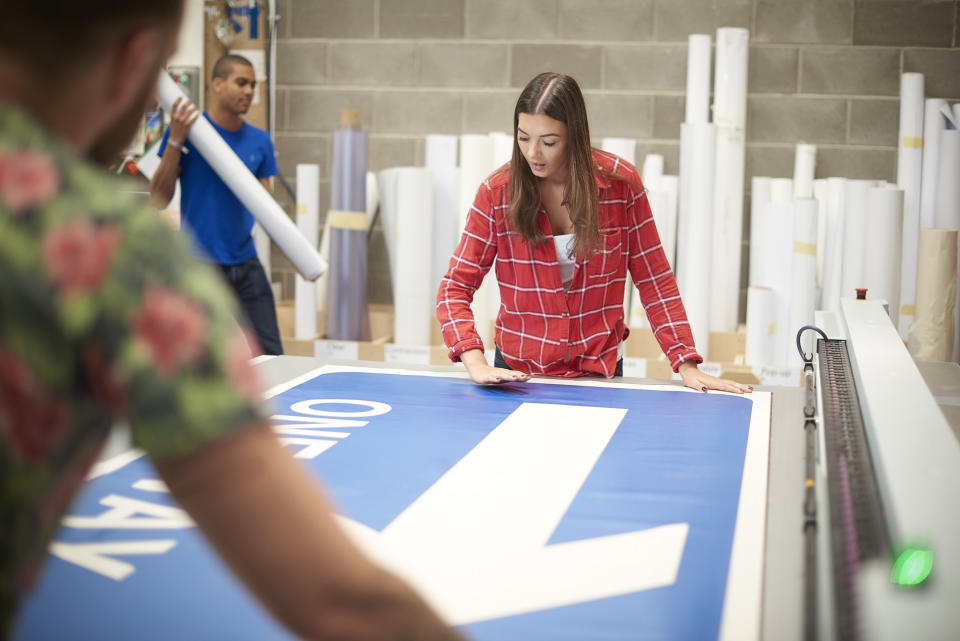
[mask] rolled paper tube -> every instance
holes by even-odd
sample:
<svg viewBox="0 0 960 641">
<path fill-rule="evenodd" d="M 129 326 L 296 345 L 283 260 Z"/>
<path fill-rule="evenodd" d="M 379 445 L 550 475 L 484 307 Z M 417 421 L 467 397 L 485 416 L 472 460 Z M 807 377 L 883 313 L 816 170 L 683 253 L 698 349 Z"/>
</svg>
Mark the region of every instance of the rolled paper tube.
<svg viewBox="0 0 960 641">
<path fill-rule="evenodd" d="M 397 269 L 397 253 L 395 243 L 396 236 L 397 204 L 397 182 L 398 168 L 389 168 L 378 173 L 378 185 L 381 203 L 380 211 L 381 211 L 380 219 L 383 230 L 390 272 L 391 283 L 395 280 Z"/>
<path fill-rule="evenodd" d="M 838 311 L 843 271 L 844 222 L 846 179 L 838 177 L 832 177 L 827 180 L 825 229 L 823 255 L 824 259 L 823 276 L 823 288 L 821 300 L 821 308 L 830 311 Z"/>
<path fill-rule="evenodd" d="M 688 37 L 688 51 L 686 89 L 685 122 L 694 123 L 705 123 L 709 121 L 710 74 L 711 66 L 711 36 L 704 34 L 693 34 Z"/>
<path fill-rule="evenodd" d="M 791 274 L 791 286 L 789 294 L 789 322 L 785 334 L 786 342 L 784 346 L 789 356 L 786 360 L 788 365 L 800 366 L 802 362 L 796 348 L 795 334 L 803 326 L 813 324 L 816 292 L 816 254 L 817 224 L 819 215 L 817 201 L 810 199 L 798 199 L 794 205 L 793 247 Z M 802 347 L 806 354 L 812 351 L 813 335 L 803 337 Z"/>
<path fill-rule="evenodd" d="M 190 127 L 189 140 L 214 171 L 257 220 L 305 279 L 314 280 L 326 271 L 327 265 L 315 248 L 304 238 L 295 225 L 273 198 L 205 118 L 201 117 Z M 163 108 L 169 112 L 176 98 L 186 99 L 183 93 L 166 72 L 161 72 L 156 89 L 157 98 Z"/>
<path fill-rule="evenodd" d="M 732 332 L 736 330 L 739 315 L 740 267 L 742 252 L 744 165 L 745 159 L 744 131 L 742 127 L 718 125 L 715 168 L 715 181 L 712 264 L 710 271 L 711 302 L 710 307 L 710 331 Z"/>
<path fill-rule="evenodd" d="M 917 246 L 919 231 L 923 148 L 924 88 L 924 75 L 917 73 L 904 73 L 901 77 L 900 123 L 898 152 L 897 185 L 904 191 L 901 240 L 901 278 L 899 291 L 900 313 L 898 319 L 892 311 L 902 339 L 907 340 L 909 327 L 913 320 L 912 310 L 915 305 Z"/>
<path fill-rule="evenodd" d="M 794 198 L 813 198 L 813 184 L 815 171 L 816 155 L 817 148 L 813 145 L 805 144 L 797 144 L 795 149 L 794 182 Z"/>
<path fill-rule="evenodd" d="M 430 280 L 434 294 L 438 289 L 441 281 L 448 269 L 458 239 L 456 234 L 457 218 L 457 193 L 459 181 L 459 167 L 436 165 L 430 168 L 433 180 L 432 184 L 433 224 L 433 266 Z"/>
<path fill-rule="evenodd" d="M 714 125 L 707 123 L 684 123 L 681 127 L 681 151 L 680 198 L 679 203 L 677 273 L 679 290 L 688 316 L 696 347 L 700 353 L 708 353 L 710 302 L 710 273 L 712 258 L 712 240 L 714 188 L 717 131 Z"/>
<path fill-rule="evenodd" d="M 791 203 L 794 199 L 793 192 L 794 194 L 793 180 L 789 178 L 772 178 L 770 186 L 770 202 L 777 203 Z"/>
<path fill-rule="evenodd" d="M 405 167 L 397 169 L 397 206 L 396 223 L 397 272 L 394 281 L 394 340 L 395 344 L 425 346 L 430 344 L 430 328 L 435 306 L 436 294 L 431 278 L 432 256 L 431 248 L 433 243 L 431 227 L 423 224 L 424 212 L 432 212 L 433 176 L 429 168 Z"/>
<path fill-rule="evenodd" d="M 366 309 L 367 261 L 367 240 L 366 211 L 348 212 L 331 210 L 327 213 L 330 224 L 330 271 L 328 287 L 327 322 L 327 336 L 334 340 L 365 340 L 364 332 Z"/>
<path fill-rule="evenodd" d="M 659 154 L 647 154 L 644 158 L 641 176 L 643 184 L 646 189 L 661 190 L 660 182 L 663 175 L 664 165 L 664 157 Z"/>
<path fill-rule="evenodd" d="M 458 141 L 458 137 L 454 135 L 431 134 L 426 136 L 425 151 L 425 166 L 429 168 L 452 166 L 457 167 Z"/>
<path fill-rule="evenodd" d="M 296 168 L 297 190 L 296 198 L 297 204 L 297 224 L 300 231 L 311 244 L 316 244 L 318 235 L 319 183 L 319 166 L 314 164 L 298 164 Z M 311 339 L 317 337 L 317 302 L 318 288 L 316 283 L 305 280 L 298 275 L 295 282 L 295 338 L 299 340 Z"/>
<path fill-rule="evenodd" d="M 813 198 L 817 201 L 818 205 L 817 240 L 817 285 L 819 291 L 823 286 L 823 270 L 825 246 L 828 183 L 827 179 L 817 179 L 813 181 Z M 818 297 L 817 309 L 820 309 L 820 302 Z"/>
<path fill-rule="evenodd" d="M 746 364 L 752 366 L 766 366 L 771 367 L 775 365 L 774 352 L 774 342 L 777 308 L 776 293 L 772 288 L 760 286 L 749 286 L 747 300 L 745 359 Z"/>
<path fill-rule="evenodd" d="M 771 184 L 772 180 L 770 177 L 756 176 L 751 179 L 751 203 L 750 208 L 751 216 L 749 245 L 750 249 L 749 258 L 749 273 L 748 280 L 749 286 L 757 285 L 760 281 L 759 273 L 763 262 L 762 255 L 764 248 L 763 242 L 764 234 L 763 226 L 764 222 L 762 212 L 766 203 L 770 202 L 771 196 Z"/>
<path fill-rule="evenodd" d="M 900 253 L 902 242 L 901 236 L 903 223 L 904 192 L 899 189 L 880 187 L 869 188 L 867 204 L 869 217 L 866 234 L 866 250 L 864 256 L 864 282 L 870 298 L 886 300 L 891 318 L 896 324 L 900 307 L 901 262 Z"/>
<path fill-rule="evenodd" d="M 943 130 L 939 135 L 938 173 L 937 188 L 935 199 L 935 227 L 943 229 L 960 229 L 960 130 Z"/>
<path fill-rule="evenodd" d="M 957 293 L 958 259 L 957 247 L 958 239 L 958 230 L 920 229 L 918 251 L 919 256 L 916 311 L 914 323 L 911 327 L 908 345 L 909 350 L 916 360 L 929 361 L 952 361 L 954 337 L 954 311 Z"/>
<path fill-rule="evenodd" d="M 922 159 L 920 210 L 920 228 L 935 228 L 935 215 L 938 174 L 940 132 L 946 129 L 946 121 L 940 110 L 948 104 L 942 99 L 926 99 L 924 105 L 924 145 Z"/>
<path fill-rule="evenodd" d="M 491 150 L 492 156 L 491 161 L 492 171 L 506 164 L 511 162 L 513 153 L 514 139 L 512 135 L 502 132 L 491 132 L 489 135 L 491 139 Z"/>
<path fill-rule="evenodd" d="M 864 265 L 865 243 L 868 221 L 868 190 L 876 184 L 872 180 L 848 180 L 844 194 L 844 222 L 841 287 L 839 293 L 839 299 L 854 298 L 856 289 L 864 287 Z"/>
<path fill-rule="evenodd" d="M 631 138 L 621 138 L 610 137 L 601 139 L 601 149 L 618 156 L 636 168 L 636 140 Z"/>
<path fill-rule="evenodd" d="M 749 32 L 745 28 L 724 28 L 717 29 L 713 120 L 717 127 L 714 192 L 713 248 L 710 281 L 711 297 L 709 323 L 711 331 L 736 331 L 739 314 L 740 271 L 742 244 L 745 156 L 745 136 Z"/>
<path fill-rule="evenodd" d="M 661 216 L 655 219 L 663 248 L 672 269 L 676 267 L 676 241 L 677 229 L 679 176 L 664 174 L 660 180 L 660 187 L 667 195 L 666 209 Z"/>
<path fill-rule="evenodd" d="M 761 284 L 772 288 L 776 292 L 777 310 L 774 339 L 774 364 L 778 367 L 786 367 L 792 364 L 789 347 L 793 338 L 789 334 L 792 289 L 793 285 L 793 257 L 795 245 L 795 202 L 781 203 L 770 202 L 765 207 L 766 250 L 764 254 L 764 267 L 761 274 L 762 280 Z"/>
</svg>

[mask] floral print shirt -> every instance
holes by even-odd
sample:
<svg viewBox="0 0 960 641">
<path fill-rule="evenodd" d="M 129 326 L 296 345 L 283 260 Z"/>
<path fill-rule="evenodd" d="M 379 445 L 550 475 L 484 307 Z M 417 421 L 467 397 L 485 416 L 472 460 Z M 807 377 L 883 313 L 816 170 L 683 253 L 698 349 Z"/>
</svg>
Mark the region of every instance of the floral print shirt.
<svg viewBox="0 0 960 641">
<path fill-rule="evenodd" d="M 245 333 L 235 321 L 235 302 L 215 271 L 197 261 L 183 238 L 121 183 L 76 155 L 24 112 L 0 104 L 0 639 L 8 634 L 18 601 L 34 580 L 59 521 L 98 455 L 115 420 L 128 422 L 135 444 L 155 458 L 184 454 L 264 416 Z"/>
</svg>

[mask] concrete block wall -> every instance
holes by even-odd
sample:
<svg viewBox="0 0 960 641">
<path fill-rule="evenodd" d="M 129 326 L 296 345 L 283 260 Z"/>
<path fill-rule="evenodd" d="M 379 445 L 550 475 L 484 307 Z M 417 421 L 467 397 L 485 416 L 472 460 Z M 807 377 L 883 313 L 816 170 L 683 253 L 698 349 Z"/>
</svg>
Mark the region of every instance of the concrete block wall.
<svg viewBox="0 0 960 641">
<path fill-rule="evenodd" d="M 424 136 L 429 133 L 481 133 L 511 130 L 513 107 L 520 88 L 539 71 L 554 70 L 576 76 L 585 92 L 593 137 L 618 136 L 638 138 L 637 158 L 651 152 L 665 154 L 667 172 L 676 174 L 686 75 L 686 37 L 692 33 L 714 33 L 722 25 L 750 29 L 746 176 L 759 175 L 792 176 L 794 144 L 804 142 L 818 144 L 817 175 L 896 180 L 899 74 L 908 70 L 925 73 L 927 96 L 960 100 L 959 0 L 280 0 L 276 144 L 280 169 L 292 184 L 297 162 L 319 162 L 322 178 L 320 212 L 327 211 L 330 137 L 342 106 L 359 109 L 370 138 L 370 169 L 423 164 Z M 374 234 L 368 284 L 371 302 L 392 302 L 382 240 Z M 280 252 L 274 252 L 273 279 L 283 281 L 285 296 L 292 295 L 293 271 Z"/>
</svg>

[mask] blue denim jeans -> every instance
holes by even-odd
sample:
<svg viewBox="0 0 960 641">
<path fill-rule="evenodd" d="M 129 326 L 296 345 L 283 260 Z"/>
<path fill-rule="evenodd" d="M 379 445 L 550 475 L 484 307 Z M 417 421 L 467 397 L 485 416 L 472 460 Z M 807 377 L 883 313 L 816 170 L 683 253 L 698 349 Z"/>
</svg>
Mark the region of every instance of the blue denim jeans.
<svg viewBox="0 0 960 641">
<path fill-rule="evenodd" d="M 235 265 L 218 265 L 237 297 L 238 301 L 257 337 L 263 354 L 279 355 L 283 353 L 278 327 L 273 292 L 262 265 L 256 256 L 242 263 Z"/>
<path fill-rule="evenodd" d="M 495 355 L 494 366 L 500 368 L 509 369 L 513 369 L 506 364 L 498 347 L 495 347 Z M 623 363 L 622 359 L 618 359 L 615 369 L 614 376 L 619 377 L 623 377 Z"/>
</svg>

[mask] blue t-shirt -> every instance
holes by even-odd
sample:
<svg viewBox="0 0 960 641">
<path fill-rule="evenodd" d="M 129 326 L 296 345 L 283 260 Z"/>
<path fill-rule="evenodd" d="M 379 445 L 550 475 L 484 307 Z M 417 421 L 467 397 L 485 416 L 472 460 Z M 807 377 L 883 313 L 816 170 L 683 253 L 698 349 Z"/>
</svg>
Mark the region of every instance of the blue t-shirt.
<svg viewBox="0 0 960 641">
<path fill-rule="evenodd" d="M 257 255 L 251 232 L 254 220 L 250 212 L 230 190 L 188 140 L 185 145 L 190 152 L 180 156 L 181 220 L 184 229 L 189 230 L 202 259 L 225 265 L 239 264 Z M 267 178 L 278 174 L 273 146 L 268 133 L 246 122 L 236 131 L 228 131 L 214 124 L 208 114 L 204 112 L 205 117 L 257 178 Z M 163 156 L 169 135 L 169 127 L 162 137 L 158 155 Z"/>
</svg>

